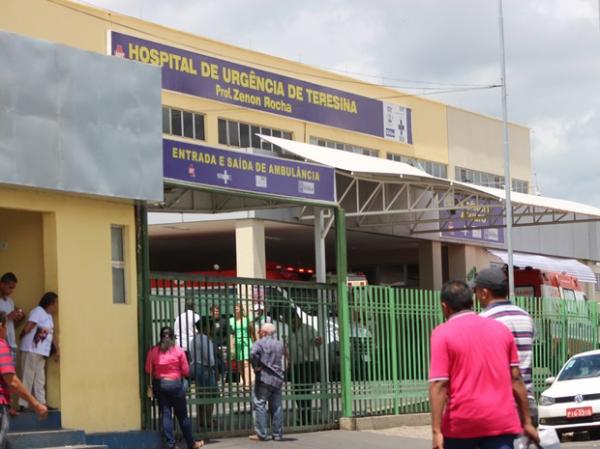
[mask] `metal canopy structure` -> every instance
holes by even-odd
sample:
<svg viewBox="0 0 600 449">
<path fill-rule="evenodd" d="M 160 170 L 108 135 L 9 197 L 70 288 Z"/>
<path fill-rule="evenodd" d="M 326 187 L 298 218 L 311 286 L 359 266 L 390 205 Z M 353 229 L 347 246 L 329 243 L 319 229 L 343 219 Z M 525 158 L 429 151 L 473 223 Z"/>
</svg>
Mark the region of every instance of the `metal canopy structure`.
<svg viewBox="0 0 600 449">
<path fill-rule="evenodd" d="M 371 228 L 396 234 L 428 234 L 441 232 L 504 227 L 506 214 L 504 190 L 485 187 L 434 177 L 408 164 L 267 136 L 260 137 L 301 158 L 336 168 L 337 203 L 346 211 L 348 228 Z M 518 227 L 565 223 L 600 221 L 600 209 L 576 202 L 512 192 L 513 226 Z M 313 220 L 315 215 L 310 207 L 303 207 L 299 215 L 300 220 Z M 331 226 L 333 217 L 331 213 L 326 217 L 325 230 Z"/>
<path fill-rule="evenodd" d="M 309 203 L 286 198 L 279 198 L 255 195 L 243 192 L 228 191 L 213 189 L 180 183 L 165 183 L 164 192 L 164 201 L 160 203 L 148 203 L 149 212 L 178 212 L 201 213 L 221 213 L 226 212 L 293 207 Z"/>
</svg>

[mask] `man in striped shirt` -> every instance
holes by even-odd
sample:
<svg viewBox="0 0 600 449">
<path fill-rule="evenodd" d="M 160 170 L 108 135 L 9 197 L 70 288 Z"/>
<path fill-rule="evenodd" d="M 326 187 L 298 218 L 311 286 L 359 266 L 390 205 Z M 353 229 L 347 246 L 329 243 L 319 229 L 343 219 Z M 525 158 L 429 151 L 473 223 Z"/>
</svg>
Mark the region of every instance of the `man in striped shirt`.
<svg viewBox="0 0 600 449">
<path fill-rule="evenodd" d="M 477 275 L 473 285 L 476 296 L 482 307 L 481 315 L 499 321 L 509 328 L 512 333 L 516 343 L 520 362 L 519 366 L 528 394 L 531 415 L 535 424 L 537 425 L 537 407 L 534 395 L 532 374 L 533 356 L 533 343 L 535 335 L 535 329 L 533 321 L 528 312 L 515 305 L 507 298 L 508 292 L 508 281 L 505 272 L 499 268 L 490 268 L 483 270 Z"/>
</svg>

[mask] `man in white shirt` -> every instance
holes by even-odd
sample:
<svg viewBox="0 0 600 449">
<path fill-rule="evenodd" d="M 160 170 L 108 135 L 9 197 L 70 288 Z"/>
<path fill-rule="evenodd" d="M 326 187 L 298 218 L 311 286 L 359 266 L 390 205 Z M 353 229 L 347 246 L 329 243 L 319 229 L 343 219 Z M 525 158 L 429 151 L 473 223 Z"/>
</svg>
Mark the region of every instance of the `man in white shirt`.
<svg viewBox="0 0 600 449">
<path fill-rule="evenodd" d="M 293 314 L 289 339 L 288 353 L 291 364 L 291 373 L 292 377 L 294 394 L 300 394 L 304 395 L 312 393 L 313 385 L 320 380 L 320 369 L 319 367 L 321 346 L 323 342 L 323 338 L 317 334 L 316 326 L 316 322 L 308 324 L 304 323 L 298 314 Z M 308 425 L 313 424 L 311 421 L 311 413 L 312 405 L 310 399 L 300 399 L 296 401 L 299 409 L 299 425 Z"/>
<path fill-rule="evenodd" d="M 176 318 L 173 327 L 177 343 L 187 354 L 189 360 L 190 349 L 194 336 L 195 323 L 202 318 L 194 311 L 194 301 L 191 299 L 186 299 L 185 308 L 187 309 L 183 313 Z"/>
<path fill-rule="evenodd" d="M 25 316 L 21 308 L 16 308 L 13 300 L 10 296 L 14 291 L 17 285 L 17 278 L 15 274 L 11 272 L 7 272 L 0 277 L 0 310 L 6 314 L 7 321 L 6 326 L 6 340 L 10 348 L 14 363 L 16 367 L 16 356 L 17 346 L 15 329 L 15 325 L 21 322 Z M 12 406 L 9 411 L 10 415 L 15 416 L 19 414 Z"/>
</svg>

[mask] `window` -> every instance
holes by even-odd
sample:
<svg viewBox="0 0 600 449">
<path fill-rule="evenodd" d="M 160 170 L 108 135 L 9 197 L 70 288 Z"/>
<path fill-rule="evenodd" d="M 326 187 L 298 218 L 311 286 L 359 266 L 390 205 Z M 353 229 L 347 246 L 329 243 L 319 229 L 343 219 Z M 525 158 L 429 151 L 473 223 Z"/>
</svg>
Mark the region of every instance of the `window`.
<svg viewBox="0 0 600 449">
<path fill-rule="evenodd" d="M 442 163 L 416 158 L 398 154 L 391 153 L 387 153 L 387 159 L 405 163 L 420 169 L 433 176 L 443 178 L 447 178 L 447 165 Z"/>
<path fill-rule="evenodd" d="M 113 225 L 111 228 L 111 248 L 112 270 L 113 299 L 113 303 L 123 304 L 126 303 L 126 267 L 124 246 L 124 241 L 125 227 Z"/>
<path fill-rule="evenodd" d="M 478 185 L 497 188 L 500 189 L 504 189 L 504 176 L 496 175 L 489 173 L 459 167 L 455 167 L 455 179 L 459 181 L 472 183 Z M 512 178 L 512 191 L 523 193 L 528 193 L 528 182 L 526 181 Z"/>
<path fill-rule="evenodd" d="M 162 107 L 163 127 L 163 133 L 198 140 L 205 140 L 204 119 L 204 115 L 198 113 L 180 110 L 169 107 Z"/>
<path fill-rule="evenodd" d="M 359 146 L 347 144 L 340 142 L 333 141 L 315 137 L 310 137 L 309 143 L 315 145 L 339 150 L 346 151 L 373 157 L 379 157 L 379 150 L 371 149 Z"/>
<path fill-rule="evenodd" d="M 596 291 L 600 291 L 600 273 L 595 273 L 596 281 L 595 285 L 595 289 Z"/>
<path fill-rule="evenodd" d="M 243 123 L 225 119 L 218 119 L 219 143 L 225 145 L 241 148 L 253 148 L 273 152 L 279 155 L 282 153 L 281 148 L 266 141 L 261 141 L 257 134 L 260 134 L 292 140 L 292 133 L 280 130 Z"/>
<path fill-rule="evenodd" d="M 516 179 L 512 179 L 512 187 L 513 191 L 523 193 L 528 193 L 528 183 L 529 182 Z"/>
</svg>

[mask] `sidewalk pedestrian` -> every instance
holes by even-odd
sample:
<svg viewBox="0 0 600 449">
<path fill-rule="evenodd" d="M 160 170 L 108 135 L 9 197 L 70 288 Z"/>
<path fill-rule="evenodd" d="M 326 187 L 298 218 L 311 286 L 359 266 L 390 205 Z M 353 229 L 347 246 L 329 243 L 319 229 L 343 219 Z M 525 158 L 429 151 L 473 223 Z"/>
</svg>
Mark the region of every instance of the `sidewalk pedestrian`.
<svg viewBox="0 0 600 449">
<path fill-rule="evenodd" d="M 46 404 L 46 362 L 52 353 L 56 363 L 60 361 L 60 349 L 58 336 L 54 328 L 54 316 L 58 313 L 59 301 L 58 295 L 53 292 L 46 292 L 39 301 L 39 305 L 30 311 L 27 321 L 20 334 L 21 366 L 23 383 L 26 389 L 32 393 L 38 401 Z M 22 412 L 28 404 L 26 400 L 20 398 L 19 403 Z M 56 410 L 52 406 L 49 410 Z"/>
<path fill-rule="evenodd" d="M 283 344 L 274 338 L 276 327 L 271 323 L 264 323 L 259 334 L 261 338 L 252 346 L 251 355 L 251 361 L 256 375 L 253 399 L 255 419 L 255 434 L 250 436 L 251 441 L 265 441 L 269 439 L 268 435 L 269 413 L 271 418 L 271 427 L 272 439 L 278 441 L 282 440 L 283 426 L 283 416 L 281 391 L 284 377 L 282 363 L 284 352 Z"/>
<path fill-rule="evenodd" d="M 190 349 L 194 335 L 195 324 L 201 317 L 194 310 L 194 303 L 193 299 L 187 298 L 185 301 L 185 311 L 176 318 L 173 325 L 177 344 L 184 350 L 189 362 L 190 358 Z"/>
<path fill-rule="evenodd" d="M 445 284 L 442 290 L 442 310 L 447 321 L 434 329 L 431 337 L 430 398 L 432 417 L 433 449 L 512 449 L 515 437 L 522 433 L 539 443 L 539 437 L 529 415 L 527 393 L 520 373 L 517 349 L 511 333 L 504 325 L 493 320 L 479 316 L 472 311 L 473 295 L 471 288 L 461 281 L 452 281 Z M 523 420 L 521 424 L 515 402 L 515 398 Z"/>
<path fill-rule="evenodd" d="M 5 312 L 0 311 L 0 448 L 8 448 L 7 436 L 9 428 L 9 418 L 10 390 L 14 391 L 19 397 L 27 402 L 40 418 L 46 418 L 48 413 L 46 405 L 36 399 L 25 387 L 15 373 L 15 367 L 12 361 L 11 351 L 6 339 L 8 331 L 8 320 Z"/>
<path fill-rule="evenodd" d="M 499 268 L 489 268 L 481 271 L 476 277 L 473 283 L 473 287 L 476 296 L 483 309 L 481 316 L 487 317 L 502 323 L 512 332 L 518 351 L 520 368 L 528 395 L 529 408 L 533 422 L 537 427 L 537 405 L 533 389 L 533 344 L 535 336 L 535 328 L 534 323 L 529 313 L 511 302 L 507 297 L 508 293 L 508 281 L 505 271 Z"/>
<path fill-rule="evenodd" d="M 160 329 L 160 340 L 157 345 L 152 347 L 148 352 L 145 365 L 145 370 L 152 380 L 152 390 L 157 399 L 162 419 L 162 432 L 169 449 L 177 449 L 174 436 L 174 429 L 172 412 L 174 411 L 186 442 L 188 449 L 198 449 L 204 445 L 204 440 L 194 441 L 192 433 L 190 420 L 188 415 L 186 399 L 187 383 L 186 377 L 190 374 L 189 364 L 184 350 L 176 344 L 175 332 L 172 328 L 166 326 Z"/>
<path fill-rule="evenodd" d="M 15 366 L 17 362 L 17 344 L 15 326 L 19 324 L 25 317 L 23 310 L 15 307 L 15 304 L 11 296 L 17 286 L 18 281 L 16 275 L 11 272 L 6 272 L 0 278 L 0 310 L 6 314 L 7 322 L 7 329 L 6 340 L 11 350 L 11 352 Z M 10 406 L 9 413 L 12 416 L 18 416 L 19 412 Z"/>
</svg>

